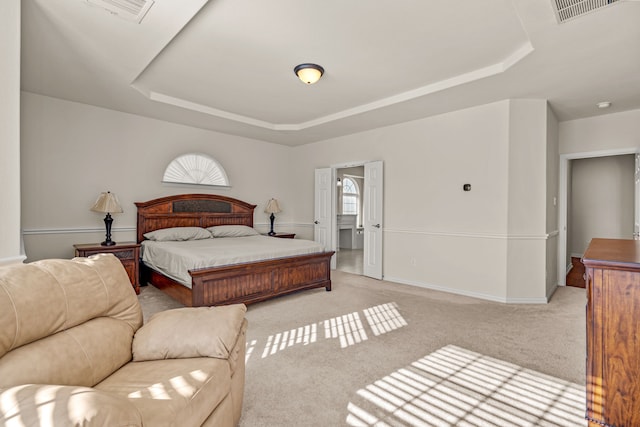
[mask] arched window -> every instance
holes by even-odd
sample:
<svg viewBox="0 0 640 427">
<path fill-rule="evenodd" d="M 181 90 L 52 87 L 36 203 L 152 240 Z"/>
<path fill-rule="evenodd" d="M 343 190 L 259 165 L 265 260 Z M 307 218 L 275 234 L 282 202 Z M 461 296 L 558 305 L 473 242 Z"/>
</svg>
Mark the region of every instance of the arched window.
<svg viewBox="0 0 640 427">
<path fill-rule="evenodd" d="M 214 159 L 207 155 L 196 153 L 188 153 L 180 156 L 174 159 L 166 168 L 162 181 L 166 183 L 194 184 L 221 187 L 229 187 L 229 181 L 225 172 L 221 165 Z"/>
<path fill-rule="evenodd" d="M 342 214 L 350 215 L 358 215 L 359 197 L 359 192 L 357 184 L 355 181 L 348 177 L 344 177 L 343 181 L 342 190 L 343 195 L 342 200 Z"/>
</svg>

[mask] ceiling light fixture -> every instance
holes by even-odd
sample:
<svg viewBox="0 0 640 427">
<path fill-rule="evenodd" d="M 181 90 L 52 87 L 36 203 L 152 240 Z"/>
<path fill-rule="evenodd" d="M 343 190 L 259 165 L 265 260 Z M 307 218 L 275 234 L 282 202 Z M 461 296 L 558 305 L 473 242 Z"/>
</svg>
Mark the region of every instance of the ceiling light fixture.
<svg viewBox="0 0 640 427">
<path fill-rule="evenodd" d="M 598 108 L 603 109 L 609 108 L 612 104 L 611 102 L 607 101 L 602 101 L 604 102 L 599 102 L 596 104 Z"/>
<path fill-rule="evenodd" d="M 294 71 L 301 81 L 307 84 L 314 84 L 320 79 L 324 72 L 324 68 L 319 65 L 311 63 L 303 63 L 305 64 L 300 64 L 295 67 Z"/>
</svg>

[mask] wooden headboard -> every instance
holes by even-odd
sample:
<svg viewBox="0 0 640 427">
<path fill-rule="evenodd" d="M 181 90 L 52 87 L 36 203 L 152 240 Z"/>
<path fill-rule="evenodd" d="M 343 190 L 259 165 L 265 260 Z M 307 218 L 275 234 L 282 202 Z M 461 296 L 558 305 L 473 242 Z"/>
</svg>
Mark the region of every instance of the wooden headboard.
<svg viewBox="0 0 640 427">
<path fill-rule="evenodd" d="M 164 228 L 196 226 L 204 228 L 217 225 L 245 225 L 253 228 L 253 220 L 254 210 L 256 206 L 233 198 L 218 195 L 202 194 L 182 194 L 155 199 L 145 202 L 136 202 L 137 210 L 137 242 L 143 242 L 145 233 Z"/>
</svg>

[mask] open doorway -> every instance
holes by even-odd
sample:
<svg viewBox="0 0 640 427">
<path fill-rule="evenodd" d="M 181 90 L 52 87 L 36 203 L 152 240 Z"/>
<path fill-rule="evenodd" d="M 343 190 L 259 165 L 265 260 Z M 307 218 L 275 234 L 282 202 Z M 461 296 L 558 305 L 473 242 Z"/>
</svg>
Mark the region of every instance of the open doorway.
<svg viewBox="0 0 640 427">
<path fill-rule="evenodd" d="M 634 188 L 635 156 L 631 154 L 577 159 L 571 160 L 570 175 L 570 190 L 568 212 L 567 241 L 572 267 L 567 276 L 566 284 L 570 286 L 585 287 L 584 278 L 581 281 L 580 272 L 584 273 L 584 268 L 581 264 L 581 259 L 592 238 L 632 238 L 634 230 Z"/>
<path fill-rule="evenodd" d="M 630 239 L 635 237 L 638 230 L 638 207 L 637 154 L 635 149 L 602 152 L 580 153 L 569 155 L 561 155 L 560 162 L 559 225 L 560 234 L 558 256 L 559 261 L 558 266 L 567 266 L 558 270 L 558 285 L 580 286 L 584 280 L 579 273 L 582 268 L 581 259 L 592 238 L 615 238 Z"/>
<path fill-rule="evenodd" d="M 383 187 L 384 183 L 383 172 L 383 161 L 371 161 L 339 165 L 326 168 L 319 168 L 315 170 L 314 210 L 314 240 L 336 252 L 331 261 L 331 268 L 336 269 L 339 244 L 339 239 L 337 223 L 337 213 L 343 214 L 342 205 L 338 210 L 337 201 L 337 188 L 341 186 L 342 178 L 338 186 L 337 175 L 337 170 L 363 166 L 364 172 L 362 185 L 360 189 L 361 223 L 357 218 L 353 218 L 354 235 L 344 238 L 350 240 L 350 247 L 357 246 L 359 242 L 358 231 L 361 227 L 363 244 L 362 261 L 362 275 L 381 280 L 383 279 Z M 348 207 L 347 211 L 353 213 L 353 207 Z M 354 195 L 353 191 L 346 196 Z M 354 174 L 346 175 L 362 176 Z M 356 217 L 358 211 L 356 206 Z"/>
<path fill-rule="evenodd" d="M 337 182 L 336 201 L 336 262 L 336 269 L 359 275 L 363 275 L 364 243 L 363 208 L 364 204 L 364 191 L 365 185 L 364 166 L 356 166 L 336 169 Z"/>
</svg>

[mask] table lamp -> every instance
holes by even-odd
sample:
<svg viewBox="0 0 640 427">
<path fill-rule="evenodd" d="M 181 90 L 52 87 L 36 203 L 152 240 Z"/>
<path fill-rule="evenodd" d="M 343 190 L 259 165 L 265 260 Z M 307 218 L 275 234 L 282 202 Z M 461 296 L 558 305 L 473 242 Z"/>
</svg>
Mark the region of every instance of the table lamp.
<svg viewBox="0 0 640 427">
<path fill-rule="evenodd" d="M 108 191 L 106 192 L 102 192 L 90 210 L 96 212 L 107 213 L 104 219 L 106 230 L 106 240 L 100 244 L 104 246 L 111 246 L 117 243 L 111 240 L 111 228 L 113 220 L 110 213 L 122 213 L 123 211 L 121 206 L 115 194 Z"/>
<path fill-rule="evenodd" d="M 270 230 L 268 234 L 271 236 L 275 235 L 274 229 L 274 225 L 275 213 L 281 212 L 281 209 L 277 200 L 278 199 L 271 198 L 267 203 L 264 212 L 270 214 L 270 226 L 271 224 Z"/>
</svg>

